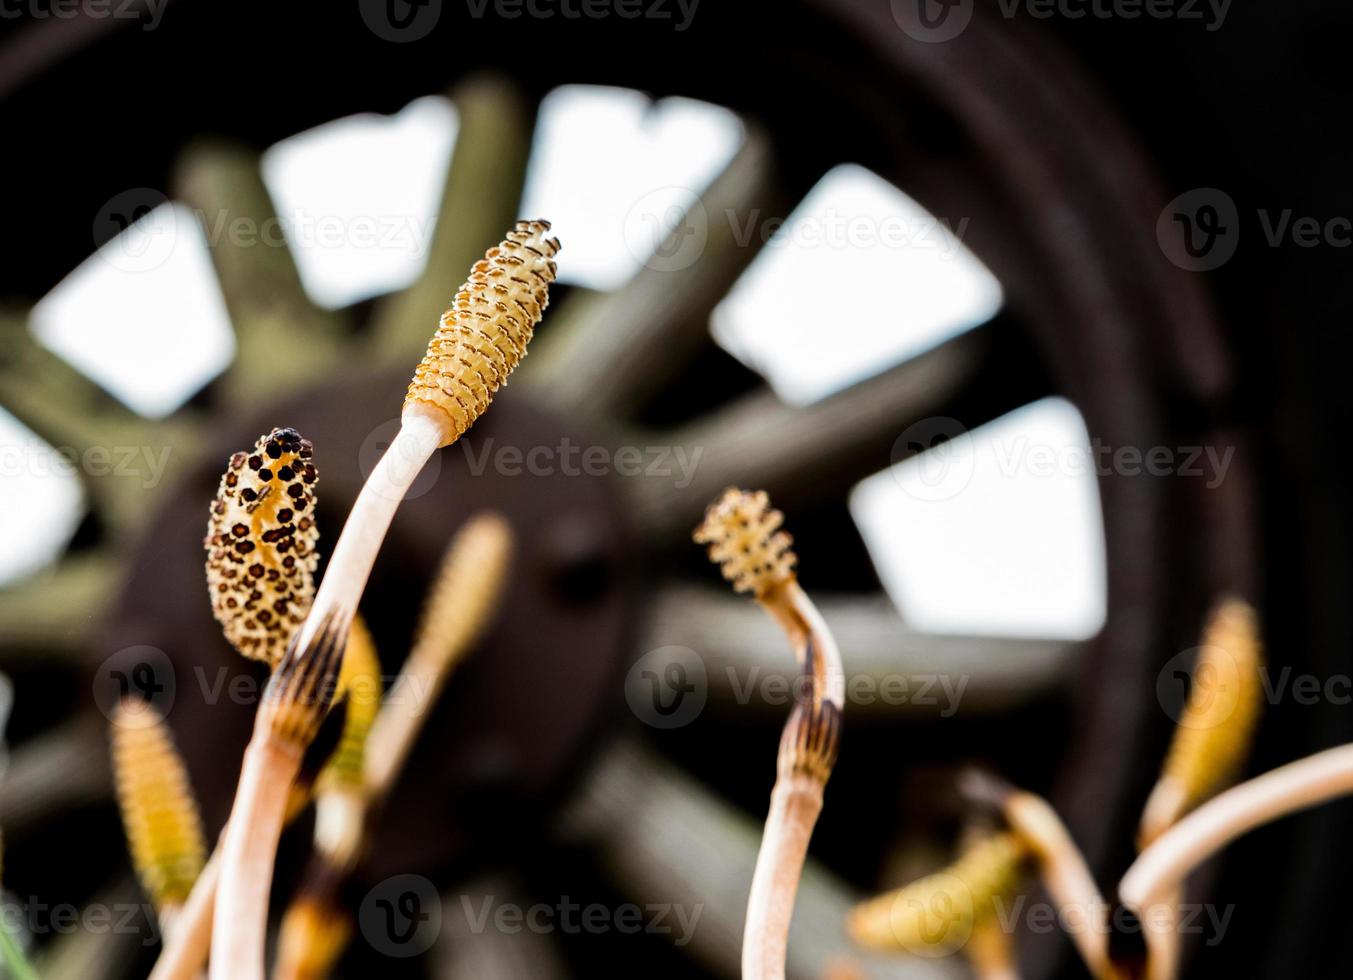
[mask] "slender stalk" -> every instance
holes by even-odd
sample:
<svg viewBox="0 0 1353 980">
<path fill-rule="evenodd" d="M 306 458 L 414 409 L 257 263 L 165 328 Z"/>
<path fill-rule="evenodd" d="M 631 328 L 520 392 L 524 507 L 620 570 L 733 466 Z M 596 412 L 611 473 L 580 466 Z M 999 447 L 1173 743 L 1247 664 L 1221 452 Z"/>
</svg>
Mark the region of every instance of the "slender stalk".
<svg viewBox="0 0 1353 980">
<path fill-rule="evenodd" d="M 1109 970 L 1107 947 L 1108 908 L 1080 851 L 1052 806 L 1035 794 L 1018 790 L 1007 799 L 1003 811 L 1009 826 L 1019 834 L 1034 853 L 1039 865 L 1041 878 L 1053 900 L 1064 911 L 1081 910 L 1082 922 L 1070 929 L 1071 938 L 1093 975 L 1104 976 Z"/>
<path fill-rule="evenodd" d="M 298 647 L 295 639 L 268 683 L 255 723 L 254 734 L 245 753 L 238 790 L 225 833 L 219 891 L 213 918 L 210 967 L 212 980 L 263 980 L 268 900 L 274 858 L 306 747 L 311 743 L 332 702 L 353 613 L 341 609 L 326 618 L 312 648 Z"/>
<path fill-rule="evenodd" d="M 340 903 L 340 893 L 368 848 L 375 814 L 379 811 L 445 682 L 499 607 L 512 546 L 512 533 L 505 519 L 494 512 L 476 514 L 454 536 L 425 603 L 417 641 L 354 755 L 344 767 L 343 779 L 322 780 L 316 803 L 315 850 L 296 898 L 284 917 L 274 980 L 310 980 L 327 975 L 349 939 L 350 925 Z M 348 660 L 352 660 L 362 649 L 349 647 Z"/>
<path fill-rule="evenodd" d="M 778 779 L 772 791 L 769 813 L 750 892 L 742 955 L 743 977 L 783 977 L 787 953 L 787 939 L 800 877 L 806 860 L 810 838 L 823 804 L 823 786 L 815 777 L 797 773 L 791 773 Z"/>
<path fill-rule="evenodd" d="M 245 754 L 244 774 L 261 773 L 265 778 L 242 778 L 232 817 L 226 833 L 221 861 L 225 870 L 220 883 L 211 948 L 212 977 L 233 980 L 263 980 L 267 906 L 276 847 L 284 822 L 286 801 L 291 785 L 300 768 L 304 748 L 291 745 L 279 745 L 268 741 L 251 743 Z"/>
<path fill-rule="evenodd" d="M 745 980 L 784 980 L 788 937 L 798 885 L 806 860 L 809 842 L 823 804 L 823 794 L 838 752 L 844 691 L 844 678 L 836 645 L 812 602 L 794 580 L 764 595 L 760 601 L 786 630 L 812 689 L 795 707 L 783 731 L 777 759 L 777 774 L 751 888 L 743 941 L 742 969 Z"/>
<path fill-rule="evenodd" d="M 417 640 L 374 721 L 368 737 L 365 764 L 366 797 L 373 805 L 384 799 L 403 765 L 446 681 L 476 641 L 500 604 L 513 544 L 512 530 L 503 517 L 490 511 L 475 515 L 459 532 L 449 548 L 424 609 Z"/>
<path fill-rule="evenodd" d="M 211 930 L 220 876 L 221 860 L 221 847 L 219 842 L 218 847 L 208 859 L 187 899 L 176 914 L 173 928 L 166 932 L 164 946 L 149 976 L 150 980 L 190 980 L 196 976 L 207 961 L 211 944 Z"/>
<path fill-rule="evenodd" d="M 377 554 L 400 503 L 427 461 L 440 445 L 444 431 L 442 421 L 421 403 L 415 403 L 405 408 L 400 429 L 363 486 L 349 514 L 318 589 L 312 608 L 295 641 L 302 650 L 309 647 L 325 617 L 340 609 L 355 610 L 364 590 Z"/>
<path fill-rule="evenodd" d="M 229 826 L 228 822 L 211 855 L 204 866 L 188 897 L 176 915 L 174 929 L 165 935 L 162 949 L 148 980 L 194 980 L 207 962 L 213 933 L 213 921 L 220 879 L 224 842 Z M 290 823 L 306 808 L 311 794 L 304 778 L 293 784 L 287 806 L 286 823 Z"/>
<path fill-rule="evenodd" d="M 1119 895 L 1124 904 L 1139 915 L 1147 906 L 1167 899 L 1192 871 L 1231 842 L 1254 829 L 1279 818 L 1353 792 L 1353 744 L 1347 744 L 1295 761 L 1231 788 L 1193 811 L 1159 836 L 1135 861 L 1119 883 Z"/>
<path fill-rule="evenodd" d="M 819 612 L 795 580 L 792 539 L 781 527 L 784 515 L 770 507 L 766 493 L 728 489 L 709 509 L 694 539 L 709 546 L 709 555 L 738 592 L 749 592 L 784 629 L 809 688 L 796 692 L 796 703 L 783 731 L 777 757 L 777 776 L 750 892 L 743 939 L 742 968 L 744 980 L 784 980 L 788 935 L 798 884 L 803 872 L 809 840 L 822 807 L 823 793 L 837 757 L 844 700 L 844 674 L 837 645 Z"/>
<path fill-rule="evenodd" d="M 985 917 L 976 922 L 964 949 L 968 962 L 978 980 L 1020 980 L 1020 973 L 1011 937 L 995 917 Z"/>
<path fill-rule="evenodd" d="M 361 490 L 341 534 L 312 607 L 269 682 L 245 759 L 226 837 L 220 893 L 214 915 L 211 980 L 262 980 L 269 880 L 291 786 L 306 746 L 311 742 L 331 704 L 352 619 L 378 551 L 400 502 L 433 451 L 454 442 L 476 421 L 519 362 L 548 302 L 548 287 L 556 275 L 557 240 L 544 238 L 548 221 L 521 222 L 475 266 L 437 328 L 411 382 L 404 403 L 401 428 Z"/>
<path fill-rule="evenodd" d="M 975 804 L 994 809 L 1001 814 L 1007 826 L 1018 835 L 1037 863 L 1041 881 L 1060 910 L 1074 944 L 1094 977 L 1113 976 L 1108 949 L 1109 909 L 1078 847 L 1053 807 L 1038 795 L 1013 787 L 991 774 L 973 769 L 960 780 L 960 792 Z M 1068 922 L 1069 914 L 1079 912 L 1080 922 Z"/>
</svg>

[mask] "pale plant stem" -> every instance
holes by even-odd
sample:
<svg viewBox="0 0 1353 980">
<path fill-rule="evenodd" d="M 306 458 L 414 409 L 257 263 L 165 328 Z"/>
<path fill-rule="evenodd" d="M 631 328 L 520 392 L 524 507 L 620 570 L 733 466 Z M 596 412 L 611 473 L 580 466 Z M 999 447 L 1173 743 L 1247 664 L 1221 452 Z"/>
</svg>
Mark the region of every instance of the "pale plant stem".
<svg viewBox="0 0 1353 980">
<path fill-rule="evenodd" d="M 282 744 L 265 728 L 257 729 L 246 752 L 235 803 L 227 826 L 220 887 L 213 920 L 210 967 L 212 980 L 263 980 L 267 904 L 275 853 L 285 818 L 291 785 L 298 772 L 305 745 Z M 321 625 L 345 638 L 381 544 L 402 499 L 430 456 L 442 442 L 446 432 L 438 409 L 427 409 L 416 403 L 404 412 L 401 428 L 360 491 L 333 552 L 309 614 L 290 645 L 303 655 L 316 643 Z"/>
<path fill-rule="evenodd" d="M 823 787 L 819 781 L 804 774 L 796 773 L 778 778 L 771 795 L 770 808 L 752 882 L 742 949 L 742 973 L 744 980 L 784 980 L 788 934 L 799 882 L 806 859 L 809 842 L 823 803 Z"/>
<path fill-rule="evenodd" d="M 1009 826 L 1021 836 L 1036 856 L 1044 885 L 1064 916 L 1080 910 L 1080 923 L 1071 922 L 1070 936 L 1093 976 L 1102 977 L 1109 972 L 1107 906 L 1081 853 L 1052 807 L 1040 797 L 1028 792 L 1014 792 L 1005 804 L 1004 811 Z"/>
<path fill-rule="evenodd" d="M 998 921 L 990 918 L 976 923 L 964 949 L 969 964 L 977 980 L 1021 980 L 1011 938 Z"/>
<path fill-rule="evenodd" d="M 216 905 L 210 952 L 211 980 L 263 980 L 268 900 L 276 849 L 283 828 L 291 785 L 299 772 L 304 747 L 255 739 L 245 751 L 243 773 L 230 822 L 226 830 L 222 858 L 223 868 Z M 260 778 L 246 778 L 255 773 Z"/>
<path fill-rule="evenodd" d="M 818 609 L 797 581 L 792 581 L 784 591 L 790 607 L 802 623 L 799 636 L 796 640 L 796 651 L 801 661 L 804 655 L 802 650 L 808 639 L 812 640 L 812 648 L 816 661 L 811 665 L 815 684 L 821 689 L 816 692 L 819 697 L 836 705 L 839 709 L 843 707 L 845 682 L 843 665 L 835 639 Z"/>
<path fill-rule="evenodd" d="M 165 932 L 163 949 L 150 975 L 150 980 L 191 980 L 199 976 L 202 966 L 206 963 L 211 941 L 211 928 L 220 874 L 222 844 L 218 842 L 217 847 L 202 869 L 187 899 L 175 915 L 173 927 Z"/>
<path fill-rule="evenodd" d="M 793 743 L 782 737 L 777 764 L 777 774 L 749 896 L 742 948 L 742 973 L 744 980 L 784 980 L 788 937 L 798 887 L 814 827 L 822 809 L 825 784 L 835 757 L 835 736 L 829 755 L 809 772 L 799 769 Z M 793 647 L 796 659 L 811 672 L 815 704 L 829 703 L 838 715 L 843 705 L 844 675 L 836 643 L 816 607 L 795 580 L 759 597 L 761 604 L 783 628 Z M 786 727 L 786 734 L 798 723 L 799 705 Z"/>
<path fill-rule="evenodd" d="M 424 722 L 444 678 L 444 672 L 424 658 L 410 657 L 393 684 L 382 708 L 378 713 L 368 736 L 364 779 L 366 798 L 372 802 L 384 799 L 422 729 Z"/>
<path fill-rule="evenodd" d="M 1221 793 L 1180 820 L 1143 851 L 1119 883 L 1119 897 L 1125 905 L 1140 915 L 1144 908 L 1170 895 L 1194 869 L 1240 836 L 1275 819 L 1320 804 L 1353 791 L 1353 743 L 1325 751 L 1275 769 Z"/>
<path fill-rule="evenodd" d="M 327 615 L 337 609 L 356 610 L 378 552 L 401 501 L 443 437 L 443 428 L 435 416 L 415 403 L 414 407 L 405 411 L 400 430 L 367 479 L 354 503 L 330 558 L 310 611 L 293 642 L 302 651 L 314 640 L 317 629 Z"/>
<path fill-rule="evenodd" d="M 1174 980 L 1177 974 L 1180 951 L 1179 917 L 1178 912 L 1182 896 L 1182 888 L 1176 887 L 1163 896 L 1160 902 L 1154 904 L 1148 913 L 1151 922 L 1143 922 L 1143 931 L 1147 954 L 1146 980 Z"/>
</svg>

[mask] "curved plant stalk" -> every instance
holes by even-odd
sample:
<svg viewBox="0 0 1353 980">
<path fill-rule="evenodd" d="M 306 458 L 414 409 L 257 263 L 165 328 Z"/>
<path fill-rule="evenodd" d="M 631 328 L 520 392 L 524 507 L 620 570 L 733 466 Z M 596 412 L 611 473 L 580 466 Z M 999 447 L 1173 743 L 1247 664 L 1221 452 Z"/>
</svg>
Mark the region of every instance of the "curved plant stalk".
<svg viewBox="0 0 1353 980">
<path fill-rule="evenodd" d="M 1295 761 L 1226 790 L 1184 817 L 1143 851 L 1119 883 L 1119 897 L 1125 906 L 1139 915 L 1149 906 L 1167 899 L 1197 867 L 1240 836 L 1275 820 L 1353 792 L 1353 744 L 1347 744 Z"/>
<path fill-rule="evenodd" d="M 400 430 L 362 488 L 337 543 L 313 605 L 268 686 L 245 757 L 235 803 L 225 836 L 220 892 L 214 915 L 211 960 L 212 980 L 263 980 L 268 888 L 290 788 L 305 750 L 331 704 L 348 630 L 377 553 L 400 502 L 432 452 L 455 442 L 479 417 L 520 360 L 548 302 L 548 287 L 556 275 L 557 240 L 545 238 L 548 222 L 521 222 L 472 269 L 470 276 L 443 317 L 410 384 L 403 407 Z"/>
<path fill-rule="evenodd" d="M 1145 848 L 1188 812 L 1230 783 L 1243 766 L 1260 714 L 1263 700 L 1262 677 L 1263 657 L 1257 614 L 1245 600 L 1229 596 L 1216 604 L 1204 629 L 1186 703 L 1178 721 L 1161 774 L 1144 807 L 1138 835 L 1138 848 Z M 1144 932 L 1148 959 L 1141 969 L 1153 980 L 1173 980 L 1178 971 L 1181 942 L 1177 915 L 1183 889 L 1174 889 L 1150 910 L 1152 927 Z"/>
<path fill-rule="evenodd" d="M 353 732 L 351 751 L 338 757 L 340 765 L 327 780 L 321 777 L 315 833 L 316 849 L 296 898 L 284 917 L 274 980 L 316 980 L 328 976 L 350 939 L 351 923 L 341 904 L 341 892 L 367 849 L 376 811 L 380 808 L 448 677 L 473 645 L 499 606 L 512 546 L 511 529 L 499 514 L 487 512 L 473 516 L 452 539 L 427 599 L 415 644 L 383 705 L 369 722 L 369 734 Z"/>
<path fill-rule="evenodd" d="M 1070 937 L 1092 975 L 1101 979 L 1114 976 L 1108 953 L 1109 910 L 1080 851 L 1053 807 L 1040 796 L 1014 787 L 985 772 L 969 771 L 961 782 L 961 790 L 970 800 L 995 809 L 1034 857 L 1042 883 L 1059 909 L 1064 922 L 1072 912 L 1079 915 L 1080 922 L 1070 924 Z"/>
<path fill-rule="evenodd" d="M 695 541 L 708 544 L 710 557 L 738 592 L 750 592 L 785 632 L 806 679 L 784 728 L 777 756 L 777 774 L 751 888 L 743 939 L 742 968 L 744 980 L 784 980 L 790 922 L 811 835 L 823 804 L 823 794 L 838 754 L 844 695 L 844 676 L 838 648 L 822 617 L 795 579 L 796 557 L 790 549 L 791 537 L 781 529 L 783 514 L 770 508 L 767 494 L 730 489 L 708 509 L 704 523 L 695 531 Z"/>
</svg>

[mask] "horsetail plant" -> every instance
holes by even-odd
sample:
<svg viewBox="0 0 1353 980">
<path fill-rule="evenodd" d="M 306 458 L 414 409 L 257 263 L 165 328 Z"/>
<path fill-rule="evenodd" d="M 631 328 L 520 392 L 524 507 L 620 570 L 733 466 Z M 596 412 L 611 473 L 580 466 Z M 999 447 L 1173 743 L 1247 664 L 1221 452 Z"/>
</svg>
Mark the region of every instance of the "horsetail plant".
<svg viewBox="0 0 1353 980">
<path fill-rule="evenodd" d="M 807 680 L 783 730 L 777 757 L 777 775 L 751 887 L 742 948 L 742 968 L 744 980 L 784 980 L 790 920 L 810 838 L 822 807 L 825 787 L 837 758 L 844 697 L 844 677 L 836 644 L 819 612 L 797 582 L 791 536 L 781 529 L 783 515 L 770 507 L 767 494 L 730 488 L 708 508 L 705 519 L 693 536 L 696 542 L 708 545 L 709 556 L 737 592 L 749 592 L 784 630 Z"/>
<path fill-rule="evenodd" d="M 111 723 L 112 758 L 118 802 L 136 874 L 154 906 L 163 930 L 170 931 L 204 866 L 206 854 L 202 823 L 185 767 L 162 716 L 141 698 L 127 697 L 118 704 Z"/>
<path fill-rule="evenodd" d="M 438 326 L 407 390 L 398 433 L 362 488 L 337 543 L 308 617 L 293 637 L 269 683 L 245 757 L 234 807 L 225 835 L 220 893 L 214 916 L 211 963 L 212 980 L 263 980 L 268 885 L 289 791 L 303 755 L 330 706 L 349 627 L 380 546 L 401 500 L 432 453 L 455 442 L 481 415 L 522 357 L 548 302 L 548 288 L 556 274 L 557 239 L 546 239 L 547 221 L 522 221 L 475 266 Z"/>
<path fill-rule="evenodd" d="M 362 753 L 363 768 L 347 775 L 350 805 L 334 816 L 333 829 L 321 840 L 322 811 L 316 825 L 316 851 L 294 902 L 284 918 L 275 980 L 313 980 L 328 975 L 351 935 L 351 922 L 340 905 L 341 891 L 368 846 L 376 812 L 383 803 L 446 680 L 474 644 L 500 604 L 512 547 L 511 529 L 501 515 L 485 511 L 472 517 L 453 537 L 426 600 L 414 645 L 373 722 Z M 323 794 L 316 804 L 323 811 Z"/>
<path fill-rule="evenodd" d="M 902 950 L 929 955 L 966 945 L 979 927 L 984 927 L 996 919 L 998 901 L 1011 894 L 1018 885 L 1030 852 L 1020 836 L 1007 831 L 989 834 L 972 843 L 953 864 L 937 872 L 857 905 L 847 917 L 847 931 L 857 945 L 880 950 Z"/>
</svg>

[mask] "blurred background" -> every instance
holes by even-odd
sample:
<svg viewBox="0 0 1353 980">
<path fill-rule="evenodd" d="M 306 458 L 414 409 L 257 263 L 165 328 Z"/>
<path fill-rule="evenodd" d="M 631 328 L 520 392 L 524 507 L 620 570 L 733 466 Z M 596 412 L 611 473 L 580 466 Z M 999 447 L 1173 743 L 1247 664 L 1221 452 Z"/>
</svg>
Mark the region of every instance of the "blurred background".
<svg viewBox="0 0 1353 980">
<path fill-rule="evenodd" d="M 231 678 L 261 679 L 219 637 L 200 574 L 207 507 L 226 458 L 275 425 L 293 425 L 317 447 L 322 551 L 331 545 L 361 481 L 392 436 L 408 375 L 467 267 L 519 217 L 547 217 L 564 246 L 548 315 L 520 372 L 471 435 L 435 460 L 398 516 L 363 605 L 389 676 L 404 659 L 428 578 L 452 532 L 476 509 L 502 509 L 518 538 L 503 610 L 432 714 L 351 899 L 360 927 L 340 974 L 420 977 L 737 976 L 741 920 L 794 666 L 771 620 L 726 589 L 689 536 L 705 505 L 728 484 L 764 488 L 787 514 L 806 586 L 838 634 L 847 670 L 846 737 L 796 912 L 791 977 L 964 977 L 962 957 L 878 957 L 851 950 L 840 919 L 852 902 L 945 864 L 963 821 L 951 776 L 976 760 L 1055 801 L 1107 891 L 1132 857 L 1134 825 L 1167 743 L 1207 606 L 1227 591 L 1247 596 L 1262 612 L 1272 680 L 1252 771 L 1349 739 L 1349 626 L 1343 346 L 1351 305 L 1343 276 L 1353 232 L 1346 140 L 1348 10 L 1327 1 L 1270 5 L 992 0 L 788 0 L 769 9 L 707 0 L 436 0 L 254 5 L 207 0 L 6 2 L 0 25 L 0 104 L 7 215 L 0 279 L 0 802 L 6 907 L 47 976 L 143 976 L 156 953 L 112 801 L 106 720 L 118 673 L 143 664 L 188 763 L 213 840 L 228 812 L 253 703 L 220 694 Z M 1194 879 L 1195 899 L 1216 912 L 1186 944 L 1187 975 L 1293 976 L 1348 968 L 1346 804 L 1255 833 Z M 1019 930 L 1027 976 L 1076 977 L 1082 969 L 1056 930 Z M 282 908 L 309 847 L 308 818 L 284 839 L 273 906 Z M 408 893 L 426 913 L 393 933 L 371 907 Z"/>
</svg>

